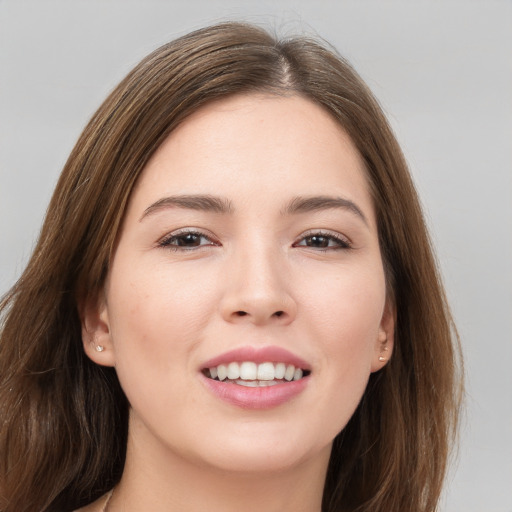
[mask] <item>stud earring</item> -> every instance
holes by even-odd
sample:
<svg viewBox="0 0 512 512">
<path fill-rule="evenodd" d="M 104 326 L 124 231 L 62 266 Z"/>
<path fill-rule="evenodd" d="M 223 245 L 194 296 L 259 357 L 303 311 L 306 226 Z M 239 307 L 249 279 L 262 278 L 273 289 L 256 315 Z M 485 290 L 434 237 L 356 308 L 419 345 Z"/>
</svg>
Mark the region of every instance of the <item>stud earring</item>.
<svg viewBox="0 0 512 512">
<path fill-rule="evenodd" d="M 104 347 L 102 345 L 98 345 L 94 348 L 96 348 L 96 351 L 100 352 L 104 351 Z"/>
<path fill-rule="evenodd" d="M 386 358 L 383 356 L 379 356 L 379 361 L 382 362 L 386 361 Z"/>
</svg>

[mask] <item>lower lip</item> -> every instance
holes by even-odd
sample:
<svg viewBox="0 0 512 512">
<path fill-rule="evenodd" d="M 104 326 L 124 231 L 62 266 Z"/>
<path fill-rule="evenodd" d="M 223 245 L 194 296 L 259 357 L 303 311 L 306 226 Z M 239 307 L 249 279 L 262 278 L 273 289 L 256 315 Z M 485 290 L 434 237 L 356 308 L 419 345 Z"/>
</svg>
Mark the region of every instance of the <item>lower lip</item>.
<svg viewBox="0 0 512 512">
<path fill-rule="evenodd" d="M 214 393 L 220 399 L 234 406 L 246 409 L 268 409 L 279 406 L 291 400 L 302 392 L 306 387 L 309 380 L 309 376 L 304 377 L 296 381 L 286 382 L 264 387 L 248 387 L 231 383 L 211 379 L 201 375 L 203 381 L 210 391 Z"/>
</svg>

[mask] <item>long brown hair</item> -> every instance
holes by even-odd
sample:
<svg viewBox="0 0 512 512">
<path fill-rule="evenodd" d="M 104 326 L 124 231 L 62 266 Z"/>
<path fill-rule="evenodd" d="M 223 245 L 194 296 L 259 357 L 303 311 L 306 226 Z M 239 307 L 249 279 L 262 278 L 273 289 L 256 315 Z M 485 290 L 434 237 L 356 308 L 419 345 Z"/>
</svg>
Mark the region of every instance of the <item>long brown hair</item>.
<svg viewBox="0 0 512 512">
<path fill-rule="evenodd" d="M 323 498 L 324 512 L 431 512 L 436 509 L 446 468 L 449 448 L 457 422 L 462 379 L 457 371 L 458 343 L 418 201 L 403 155 L 375 98 L 350 65 L 342 58 L 315 41 L 302 37 L 279 41 L 260 28 L 240 23 L 225 23 L 197 31 L 159 48 L 142 61 L 114 90 L 89 122 L 67 161 L 51 201 L 39 240 L 25 272 L 0 303 L 2 318 L 0 350 L 0 510 L 4 512 L 68 511 L 92 501 L 120 481 L 125 457 L 129 406 L 113 369 L 95 365 L 83 353 L 78 305 L 86 297 L 99 293 L 109 270 L 110 258 L 129 197 L 138 177 L 153 153 L 180 122 L 204 104 L 229 95 L 256 92 L 285 95 L 299 94 L 323 106 L 349 134 L 364 159 L 375 206 L 389 294 L 395 302 L 397 315 L 394 352 L 391 362 L 381 371 L 372 375 L 358 410 L 334 442 Z"/>
</svg>

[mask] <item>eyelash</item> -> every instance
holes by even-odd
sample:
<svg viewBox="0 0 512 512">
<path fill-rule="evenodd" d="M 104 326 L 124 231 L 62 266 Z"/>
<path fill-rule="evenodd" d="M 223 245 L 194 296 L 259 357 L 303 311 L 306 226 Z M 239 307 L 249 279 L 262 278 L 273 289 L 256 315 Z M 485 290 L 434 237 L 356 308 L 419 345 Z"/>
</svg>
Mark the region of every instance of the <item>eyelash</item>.
<svg viewBox="0 0 512 512">
<path fill-rule="evenodd" d="M 336 233 L 323 231 L 321 230 L 319 231 L 312 231 L 305 234 L 301 236 L 299 240 L 292 245 L 295 247 L 304 247 L 313 249 L 322 252 L 342 250 L 347 250 L 352 248 L 351 242 L 346 238 Z M 312 247 L 305 244 L 303 245 L 299 243 L 316 237 L 317 238 L 325 239 L 328 244 L 334 241 L 334 245 L 328 245 L 327 247 Z"/>
<path fill-rule="evenodd" d="M 159 241 L 157 246 L 174 251 L 187 251 L 198 250 L 204 247 L 221 245 L 214 241 L 211 237 L 199 231 L 193 230 L 184 230 L 177 233 L 172 233 Z M 352 248 L 351 242 L 347 239 L 335 233 L 322 231 L 311 231 L 301 236 L 297 241 L 293 243 L 292 247 L 304 247 L 323 252 L 342 250 L 347 250 Z M 207 241 L 210 243 L 201 243 L 198 245 L 188 246 L 184 245 L 180 246 L 179 241 L 183 241 L 187 236 L 198 237 Z M 315 247 L 307 245 L 307 240 L 316 238 L 327 240 L 327 247 Z M 329 245 L 332 241 L 335 245 Z M 304 245 L 299 242 L 306 242 Z"/>
<path fill-rule="evenodd" d="M 168 236 L 165 237 L 158 242 L 158 246 L 174 251 L 186 251 L 197 250 L 201 248 L 214 245 L 218 245 L 218 243 L 214 242 L 212 238 L 203 233 L 199 231 L 193 230 L 184 230 L 177 233 L 172 233 Z M 184 240 L 188 236 L 199 237 L 208 241 L 209 243 L 192 246 L 181 246 L 172 242 L 176 242 L 180 240 Z"/>
</svg>

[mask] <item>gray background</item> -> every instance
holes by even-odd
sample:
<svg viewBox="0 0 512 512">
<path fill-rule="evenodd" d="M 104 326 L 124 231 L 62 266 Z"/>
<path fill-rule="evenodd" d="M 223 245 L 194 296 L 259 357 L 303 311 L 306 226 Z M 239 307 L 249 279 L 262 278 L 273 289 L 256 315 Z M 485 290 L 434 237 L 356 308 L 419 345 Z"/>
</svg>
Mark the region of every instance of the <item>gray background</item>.
<svg viewBox="0 0 512 512">
<path fill-rule="evenodd" d="M 80 131 L 109 91 L 140 58 L 157 46 L 194 28 L 228 18 L 243 19 L 275 28 L 281 33 L 318 33 L 351 60 L 382 102 L 405 152 L 422 197 L 465 352 L 468 386 L 467 409 L 457 464 L 453 465 L 442 510 L 446 512 L 512 512 L 512 73 L 512 3 L 508 1 L 285 1 L 160 1 L 0 0 L 0 294 L 6 291 L 20 273 L 34 243 L 48 201 L 58 175 Z"/>
</svg>

